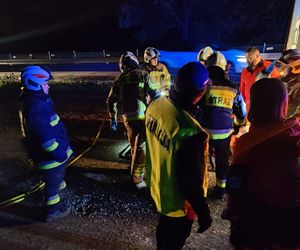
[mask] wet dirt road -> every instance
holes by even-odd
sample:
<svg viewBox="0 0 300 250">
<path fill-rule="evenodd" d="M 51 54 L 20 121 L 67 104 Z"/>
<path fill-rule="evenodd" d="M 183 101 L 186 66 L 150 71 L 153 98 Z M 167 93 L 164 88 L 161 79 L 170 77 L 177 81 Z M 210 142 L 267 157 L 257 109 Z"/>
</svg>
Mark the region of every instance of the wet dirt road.
<svg viewBox="0 0 300 250">
<path fill-rule="evenodd" d="M 71 215 L 63 219 L 49 223 L 45 223 L 39 220 L 42 196 L 40 192 L 35 193 L 23 202 L 0 210 L 0 249 L 155 249 L 155 229 L 157 222 L 157 214 L 147 191 L 137 192 L 131 184 L 128 170 L 129 160 L 118 158 L 118 154 L 126 145 L 126 140 L 121 125 L 117 134 L 113 134 L 108 128 L 108 121 L 106 121 L 99 140 L 94 148 L 67 170 L 66 180 L 68 185 L 63 194 L 64 201 L 71 206 Z M 17 95 L 18 91 L 15 87 L 4 90 L 0 89 L 0 202 L 25 190 L 39 182 L 38 176 L 30 172 L 27 158 L 19 141 L 21 136 L 17 118 L 18 99 Z M 65 123 L 69 132 L 72 145 L 78 154 L 88 147 L 95 137 L 98 129 L 105 116 L 105 91 L 95 89 L 83 94 L 76 89 L 68 90 L 68 94 L 61 94 L 65 91 L 55 90 L 53 96 L 57 109 Z M 224 206 L 224 202 L 210 199 L 209 203 L 214 221 L 212 227 L 206 232 L 202 234 L 196 234 L 197 226 L 194 222 L 193 231 L 186 244 L 185 249 L 232 249 L 228 243 L 229 223 L 220 219 L 220 214 Z M 209 176 L 215 176 L 212 171 Z"/>
</svg>

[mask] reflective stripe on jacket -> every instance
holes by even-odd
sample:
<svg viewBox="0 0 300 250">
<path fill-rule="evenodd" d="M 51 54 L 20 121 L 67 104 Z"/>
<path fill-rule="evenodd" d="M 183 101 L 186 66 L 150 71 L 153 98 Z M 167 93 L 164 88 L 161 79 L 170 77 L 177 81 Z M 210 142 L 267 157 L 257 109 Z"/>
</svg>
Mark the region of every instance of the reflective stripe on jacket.
<svg viewBox="0 0 300 250">
<path fill-rule="evenodd" d="M 27 137 L 28 142 L 26 143 L 29 156 L 40 168 L 43 165 L 48 165 L 47 169 L 58 167 L 69 159 L 73 152 L 70 147 L 67 132 L 60 118 L 54 109 L 52 101 L 50 97 L 41 92 L 29 91 L 25 90 L 23 97 L 23 113 L 26 125 Z"/>
<path fill-rule="evenodd" d="M 149 86 L 152 91 L 153 89 L 153 94 L 151 97 L 152 100 L 156 98 L 159 91 L 168 91 L 170 90 L 171 82 L 171 76 L 167 68 L 164 64 L 160 63 L 159 62 L 157 66 L 153 68 L 152 68 L 146 63 L 144 63 L 141 67 L 141 69 L 149 73 Z"/>
<path fill-rule="evenodd" d="M 146 102 L 147 104 L 146 97 L 149 91 L 148 81 L 149 83 L 149 77 L 148 73 L 138 69 L 131 69 L 133 70 L 126 71 L 120 74 L 120 75 L 113 84 L 109 94 L 106 101 L 108 110 L 113 118 L 117 119 L 116 118 L 118 112 L 122 115 L 125 120 L 136 120 L 145 118 Z"/>
<path fill-rule="evenodd" d="M 204 97 L 201 99 L 200 106 L 204 112 L 200 118 L 200 123 L 206 130 L 209 134 L 211 139 L 224 139 L 228 138 L 231 134 L 233 130 L 233 123 L 238 126 L 240 126 L 243 124 L 246 114 L 245 104 L 242 97 L 238 92 L 235 86 L 232 82 L 225 78 L 225 72 L 219 67 L 214 66 L 208 68 L 210 77 L 212 81 L 212 85 L 207 87 Z"/>
</svg>

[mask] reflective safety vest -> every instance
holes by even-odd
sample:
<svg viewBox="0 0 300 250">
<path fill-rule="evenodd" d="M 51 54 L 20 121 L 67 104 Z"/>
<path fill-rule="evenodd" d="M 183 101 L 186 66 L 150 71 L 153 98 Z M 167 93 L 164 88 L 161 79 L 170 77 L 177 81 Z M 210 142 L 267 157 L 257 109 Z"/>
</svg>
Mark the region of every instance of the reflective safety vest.
<svg viewBox="0 0 300 250">
<path fill-rule="evenodd" d="M 149 73 L 149 88 L 154 91 L 151 93 L 155 94 L 151 97 L 152 100 L 158 97 L 159 93 L 159 92 L 164 91 L 169 92 L 171 84 L 171 76 L 167 68 L 164 64 L 160 63 L 153 69 L 151 69 L 147 63 L 143 64 L 141 68 L 147 72 Z"/>
<path fill-rule="evenodd" d="M 152 198 L 155 202 L 157 208 L 160 213 L 172 217 L 181 217 L 187 215 L 186 206 L 185 208 L 186 203 L 184 197 L 179 189 L 176 177 L 177 172 L 175 166 L 175 160 L 183 140 L 196 134 L 200 133 L 204 133 L 206 138 L 208 136 L 203 129 L 193 117 L 181 108 L 177 107 L 166 97 L 160 97 L 152 102 L 149 106 L 146 112 L 146 118 L 145 122 L 146 126 L 146 137 L 147 141 L 146 146 L 146 172 L 147 184 L 150 189 Z M 205 167 L 204 172 L 205 179 L 203 186 L 205 196 L 207 191 L 207 168 Z M 203 167 L 206 166 L 207 154 L 204 158 Z"/>
</svg>

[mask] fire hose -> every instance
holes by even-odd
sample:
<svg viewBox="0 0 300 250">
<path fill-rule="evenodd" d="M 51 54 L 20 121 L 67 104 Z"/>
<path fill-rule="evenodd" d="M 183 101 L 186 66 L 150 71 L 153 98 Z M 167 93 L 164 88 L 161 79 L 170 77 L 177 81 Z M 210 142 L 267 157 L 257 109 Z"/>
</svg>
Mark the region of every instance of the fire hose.
<svg viewBox="0 0 300 250">
<path fill-rule="evenodd" d="M 39 183 L 34 186 L 28 191 L 8 199 L 4 201 L 0 202 L 0 209 L 23 201 L 28 197 L 34 193 L 44 188 L 45 184 L 43 181 L 40 181 Z M 92 141 L 91 145 L 87 148 L 81 153 L 70 161 L 67 165 L 67 167 L 73 164 L 85 154 L 95 146 L 101 134 L 104 124 L 108 117 L 108 112 L 102 121 L 96 135 L 94 140 Z"/>
</svg>

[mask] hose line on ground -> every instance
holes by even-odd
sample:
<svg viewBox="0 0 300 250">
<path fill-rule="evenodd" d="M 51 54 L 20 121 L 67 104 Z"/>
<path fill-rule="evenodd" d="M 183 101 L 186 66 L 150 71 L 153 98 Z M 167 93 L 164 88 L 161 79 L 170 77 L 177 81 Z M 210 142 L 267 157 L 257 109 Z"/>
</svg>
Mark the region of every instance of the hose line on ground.
<svg viewBox="0 0 300 250">
<path fill-rule="evenodd" d="M 40 181 L 37 185 L 33 186 L 29 191 L 13 197 L 4 201 L 0 202 L 0 209 L 23 201 L 29 196 L 34 193 L 44 188 L 45 184 L 43 181 Z M 108 117 L 108 113 L 106 113 L 106 115 L 102 121 L 96 135 L 94 140 L 92 141 L 91 145 L 80 154 L 71 160 L 67 165 L 67 167 L 73 164 L 85 154 L 95 146 L 101 134 L 104 124 Z"/>
</svg>

